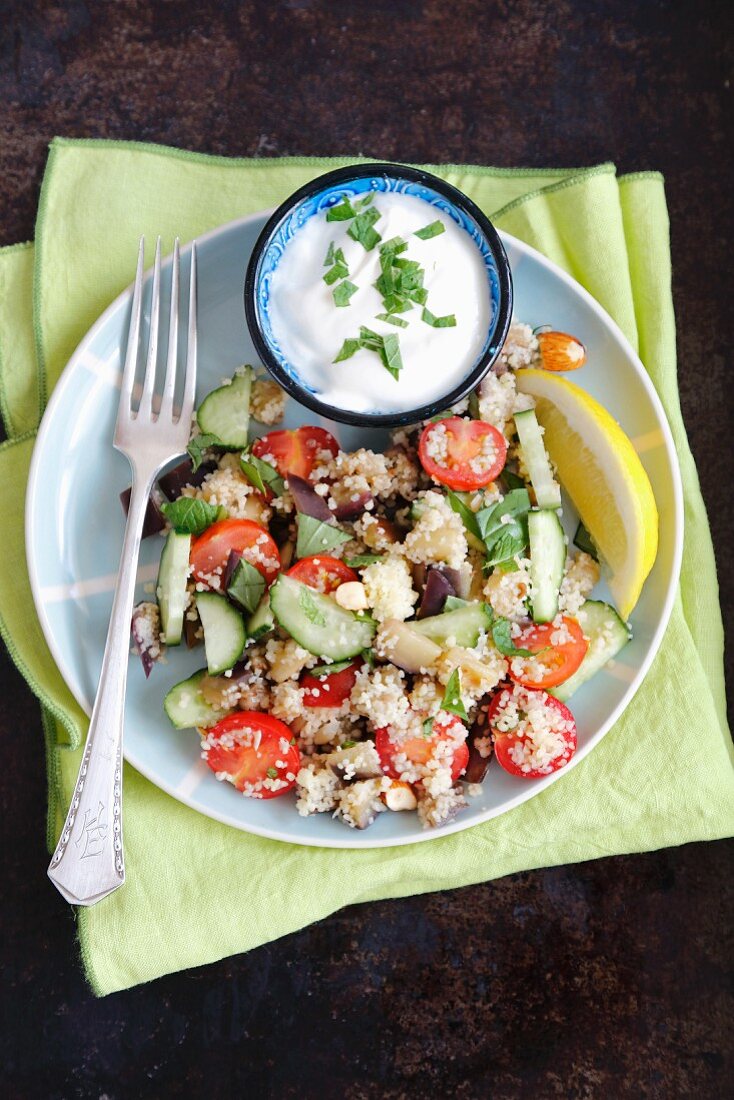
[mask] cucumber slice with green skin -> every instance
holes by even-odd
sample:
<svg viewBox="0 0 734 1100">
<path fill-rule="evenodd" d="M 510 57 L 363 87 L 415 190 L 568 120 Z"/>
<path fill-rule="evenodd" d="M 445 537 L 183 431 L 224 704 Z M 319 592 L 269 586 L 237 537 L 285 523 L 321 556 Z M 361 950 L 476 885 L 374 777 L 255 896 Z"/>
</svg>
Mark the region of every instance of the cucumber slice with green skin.
<svg viewBox="0 0 734 1100">
<path fill-rule="evenodd" d="M 561 494 L 560 487 L 554 479 L 547 452 L 544 445 L 541 430 L 533 409 L 516 413 L 514 418 L 525 466 L 528 472 L 535 494 L 538 507 L 542 509 L 555 509 L 561 507 Z"/>
<path fill-rule="evenodd" d="M 622 620 L 613 607 L 600 601 L 587 601 L 582 606 L 576 616 L 589 643 L 585 657 L 574 675 L 558 687 L 551 689 L 550 693 L 562 701 L 569 699 L 581 686 L 620 652 L 632 637 L 628 627 Z"/>
<path fill-rule="evenodd" d="M 203 677 L 208 674 L 206 669 L 201 669 L 185 680 L 174 685 L 164 698 L 164 709 L 174 728 L 181 729 L 212 726 L 230 711 L 217 709 L 207 702 L 202 695 L 199 686 Z"/>
<path fill-rule="evenodd" d="M 375 632 L 375 623 L 371 620 L 361 619 L 351 612 L 342 608 L 331 598 L 284 574 L 280 574 L 270 590 L 270 604 L 276 620 L 298 643 L 314 655 L 340 661 L 357 655 L 370 646 Z"/>
<path fill-rule="evenodd" d="M 478 602 L 470 602 L 465 606 L 409 624 L 412 630 L 429 638 L 441 646 L 452 639 L 451 644 L 467 647 L 475 646 L 481 632 L 489 632 L 492 620 L 486 604 Z"/>
<path fill-rule="evenodd" d="M 179 645 L 182 637 L 191 541 L 191 535 L 170 531 L 168 535 L 161 555 L 156 590 L 157 599 L 160 612 L 160 628 L 162 640 L 169 646 Z"/>
<path fill-rule="evenodd" d="M 197 593 L 196 604 L 198 613 L 203 627 L 207 668 L 210 675 L 216 675 L 232 668 L 242 655 L 247 638 L 243 617 L 224 596 L 210 592 Z"/>
<path fill-rule="evenodd" d="M 224 447 L 236 450 L 247 447 L 250 410 L 250 398 L 252 374 L 252 368 L 248 366 L 234 376 L 231 383 L 220 387 L 211 392 L 202 403 L 197 412 L 197 420 L 202 433 L 215 435 Z"/>
<path fill-rule="evenodd" d="M 266 593 L 253 613 L 249 618 L 247 622 L 247 630 L 248 642 L 255 641 L 271 631 L 275 628 L 275 619 L 270 604 L 270 600 L 269 593 Z"/>
<path fill-rule="evenodd" d="M 553 620 L 558 612 L 558 600 L 561 583 L 563 579 L 566 556 L 566 541 L 562 526 L 555 511 L 548 508 L 529 512 L 527 518 L 528 524 L 532 614 L 535 622 L 548 622 Z"/>
</svg>

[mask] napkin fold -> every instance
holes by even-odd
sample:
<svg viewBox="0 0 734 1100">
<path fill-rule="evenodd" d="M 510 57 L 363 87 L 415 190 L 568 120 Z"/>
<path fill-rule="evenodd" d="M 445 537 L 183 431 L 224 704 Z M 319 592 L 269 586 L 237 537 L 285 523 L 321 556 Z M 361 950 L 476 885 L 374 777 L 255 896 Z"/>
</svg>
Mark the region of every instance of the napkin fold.
<svg viewBox="0 0 734 1100">
<path fill-rule="evenodd" d="M 424 844 L 388 850 L 346 851 L 299 847 L 243 834 L 197 814 L 125 766 L 126 886 L 96 906 L 77 912 L 81 958 L 98 996 L 258 946 L 353 903 L 468 885 L 515 871 L 732 835 L 734 820 L 734 755 L 726 723 L 721 615 L 709 528 L 678 402 L 667 213 L 662 178 L 654 172 L 617 177 L 613 164 L 578 170 L 508 170 L 463 166 L 426 166 L 470 195 L 497 225 L 538 248 L 582 283 L 614 317 L 644 361 L 668 414 L 683 474 L 686 530 L 680 589 L 663 643 L 645 681 L 624 715 L 593 752 L 559 782 L 516 809 L 481 826 Z M 228 220 L 275 205 L 297 187 L 325 171 L 361 158 L 250 160 L 216 158 L 143 144 L 55 139 L 42 187 L 35 242 L 0 250 L 0 406 L 9 440 L 0 446 L 0 507 L 5 518 L 5 568 L 0 576 L 0 630 L 12 657 L 41 703 L 49 785 L 48 844 L 53 849 L 74 784 L 87 721 L 56 669 L 35 615 L 24 558 L 24 494 L 37 424 L 49 394 L 81 336 L 134 275 L 130 242 L 142 234 L 189 239 Z"/>
</svg>

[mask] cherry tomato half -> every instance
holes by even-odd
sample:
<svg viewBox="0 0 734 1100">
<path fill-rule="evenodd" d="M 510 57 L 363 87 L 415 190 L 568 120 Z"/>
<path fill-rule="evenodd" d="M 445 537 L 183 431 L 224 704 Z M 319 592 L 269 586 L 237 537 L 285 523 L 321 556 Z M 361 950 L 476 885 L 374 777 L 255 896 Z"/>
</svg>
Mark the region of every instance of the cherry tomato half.
<svg viewBox="0 0 734 1100">
<path fill-rule="evenodd" d="M 505 465 L 507 449 L 507 442 L 502 434 L 492 425 L 482 421 L 465 419 L 460 417 L 452 417 L 426 425 L 422 432 L 419 444 L 419 457 L 425 471 L 435 480 L 456 490 L 474 490 L 487 485 L 497 477 Z"/>
<path fill-rule="evenodd" d="M 271 432 L 256 440 L 252 447 L 252 453 L 259 458 L 273 461 L 282 477 L 286 477 L 291 472 L 305 479 L 309 478 L 319 452 L 326 450 L 336 457 L 339 450 L 338 442 L 327 430 L 314 426 L 306 425 L 294 430 L 284 429 Z"/>
<path fill-rule="evenodd" d="M 469 757 L 469 751 L 466 742 L 466 729 L 460 720 L 449 714 L 443 714 L 436 717 L 430 733 L 425 736 L 416 736 L 401 740 L 399 731 L 393 731 L 392 727 L 385 727 L 377 730 L 375 734 L 375 743 L 383 772 L 392 779 L 402 780 L 403 774 L 396 763 L 396 758 L 403 755 L 407 758 L 408 765 L 426 765 L 435 755 L 440 742 L 453 741 L 455 746 L 451 762 L 452 781 L 456 781 L 465 770 Z"/>
<path fill-rule="evenodd" d="M 532 689 L 547 689 L 557 686 L 567 680 L 577 671 L 588 649 L 588 643 L 578 622 L 564 615 L 561 626 L 555 626 L 551 623 L 528 626 L 513 642 L 519 648 L 525 649 L 535 654 L 533 658 L 515 658 L 511 661 L 509 674 L 511 679 L 517 683 Z"/>
<path fill-rule="evenodd" d="M 499 690 L 488 707 L 488 719 L 498 763 L 510 774 L 524 778 L 540 778 L 564 767 L 574 755 L 577 745 L 576 723 L 571 712 L 563 703 L 544 691 L 538 691 L 517 684 Z"/>
<path fill-rule="evenodd" d="M 288 570 L 287 575 L 320 592 L 327 595 L 333 593 L 341 584 L 358 580 L 357 574 L 339 559 L 325 554 L 304 557 Z"/>
<path fill-rule="evenodd" d="M 274 579 L 280 569 L 280 558 L 276 544 L 265 528 L 250 519 L 227 519 L 215 523 L 193 541 L 190 558 L 194 579 L 208 584 L 212 575 L 223 575 L 231 550 L 239 551 L 245 559 L 258 569 L 269 583 Z"/>
<path fill-rule="evenodd" d="M 202 731 L 202 755 L 207 764 L 220 778 L 230 782 L 247 797 L 269 799 L 283 795 L 294 786 L 300 763 L 300 755 L 297 745 L 292 744 L 293 736 L 288 726 L 269 715 L 252 711 L 240 711 L 222 719 L 215 726 Z"/>
<path fill-rule="evenodd" d="M 303 690 L 303 704 L 308 707 L 339 707 L 350 695 L 355 683 L 357 673 L 363 662 L 361 658 L 357 658 L 345 668 L 339 671 L 318 676 L 306 672 L 301 676 L 300 685 Z"/>
</svg>

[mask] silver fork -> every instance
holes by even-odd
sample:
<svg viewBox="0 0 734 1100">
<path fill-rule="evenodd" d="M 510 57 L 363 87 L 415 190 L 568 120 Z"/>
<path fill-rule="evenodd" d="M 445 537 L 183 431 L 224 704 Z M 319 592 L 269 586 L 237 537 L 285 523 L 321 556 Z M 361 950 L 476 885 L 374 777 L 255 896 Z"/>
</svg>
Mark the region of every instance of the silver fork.
<svg viewBox="0 0 734 1100">
<path fill-rule="evenodd" d="M 137 409 L 134 400 L 141 318 L 145 243 L 141 238 L 114 442 L 114 446 L 130 460 L 133 476 L 131 496 L 117 582 L 98 687 L 80 769 L 68 814 L 47 873 L 65 899 L 77 905 L 93 905 L 123 884 L 125 878 L 122 825 L 122 743 L 131 618 L 138 559 L 144 517 L 151 488 L 158 472 L 169 460 L 185 452 L 188 443 L 195 396 L 197 355 L 197 289 L 196 244 L 192 243 L 189 288 L 188 329 L 183 397 L 177 418 L 174 409 L 177 370 L 179 314 L 179 241 L 175 241 L 172 266 L 170 317 L 165 378 L 158 411 L 154 407 L 160 312 L 161 238 L 156 245 L 147 354 L 144 378 Z"/>
</svg>

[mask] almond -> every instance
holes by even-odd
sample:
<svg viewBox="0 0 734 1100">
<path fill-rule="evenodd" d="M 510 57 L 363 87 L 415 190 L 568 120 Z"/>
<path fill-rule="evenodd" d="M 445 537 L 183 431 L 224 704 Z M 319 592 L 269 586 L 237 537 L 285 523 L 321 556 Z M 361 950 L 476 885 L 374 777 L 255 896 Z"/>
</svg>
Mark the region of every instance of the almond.
<svg viewBox="0 0 734 1100">
<path fill-rule="evenodd" d="M 586 350 L 584 345 L 574 336 L 558 331 L 545 331 L 537 335 L 541 358 L 541 366 L 546 370 L 556 372 L 567 372 L 580 368 L 586 362 Z"/>
</svg>

